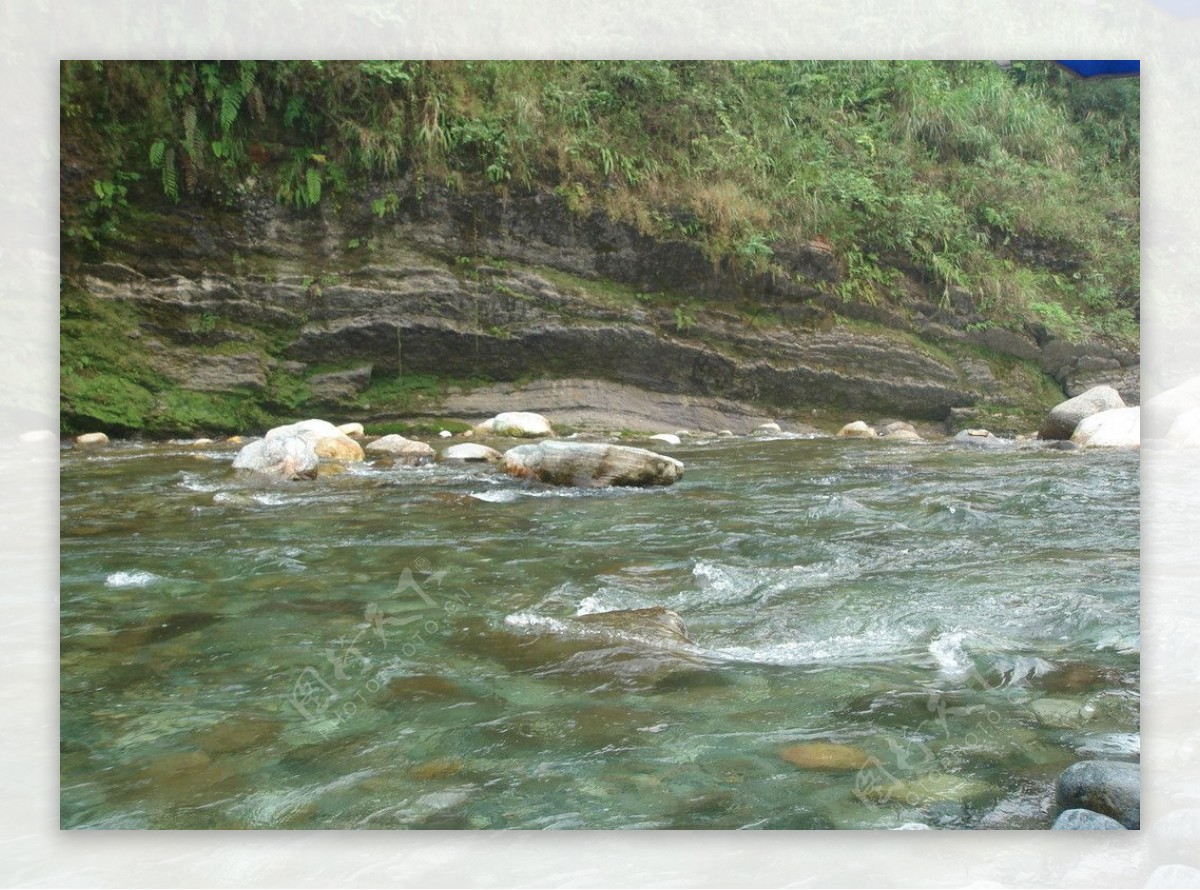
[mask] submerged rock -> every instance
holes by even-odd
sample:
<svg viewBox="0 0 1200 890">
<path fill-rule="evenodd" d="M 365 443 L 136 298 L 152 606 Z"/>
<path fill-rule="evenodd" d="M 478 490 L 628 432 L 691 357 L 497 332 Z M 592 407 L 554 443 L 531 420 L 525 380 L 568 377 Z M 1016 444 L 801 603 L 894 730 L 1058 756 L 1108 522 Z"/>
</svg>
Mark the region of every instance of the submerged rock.
<svg viewBox="0 0 1200 890">
<path fill-rule="evenodd" d="M 441 460 L 449 462 L 481 462 L 496 463 L 503 459 L 503 455 L 497 450 L 481 444 L 473 443 L 463 443 L 448 447 L 441 453 Z"/>
<path fill-rule="evenodd" d="M 780 756 L 785 760 L 802 769 L 826 771 L 852 771 L 860 769 L 870 760 L 866 752 L 855 746 L 829 742 L 804 742 L 790 745 L 780 750 Z"/>
<path fill-rule="evenodd" d="M 1108 816 L 1085 809 L 1076 808 L 1067 810 L 1061 813 L 1052 825 L 1052 830 L 1126 830 L 1122 824 Z"/>
<path fill-rule="evenodd" d="M 497 436 L 521 438 L 535 438 L 554 435 L 553 428 L 547 419 L 539 414 L 528 412 L 505 412 L 496 415 L 491 421 L 491 433 Z"/>
<path fill-rule="evenodd" d="M 962 802 L 984 797 L 994 796 L 997 792 L 993 786 L 981 781 L 945 773 L 929 773 L 913 778 L 880 783 L 864 782 L 854 793 L 874 803 L 894 803 L 911 806 L 919 806 L 948 802 Z"/>
<path fill-rule="evenodd" d="M 233 469 L 246 470 L 282 479 L 315 478 L 320 460 L 310 439 L 299 436 L 286 435 L 253 441 L 242 448 L 233 461 Z"/>
<path fill-rule="evenodd" d="M 1079 395 L 1058 404 L 1048 414 L 1039 431 L 1039 438 L 1048 440 L 1061 439 L 1071 439 L 1079 425 L 1085 418 L 1108 410 L 1124 408 L 1125 404 L 1117 390 L 1109 386 L 1096 386 Z"/>
<path fill-rule="evenodd" d="M 877 436 L 876 430 L 861 420 L 845 424 L 836 434 L 840 437 L 853 437 L 872 438 Z"/>
<path fill-rule="evenodd" d="M 1140 407 L 1107 410 L 1090 416 L 1081 421 L 1071 437 L 1071 441 L 1083 447 L 1125 448 L 1132 449 L 1140 447 Z"/>
<path fill-rule="evenodd" d="M 506 452 L 501 467 L 510 475 L 552 484 L 586 487 L 619 486 L 657 486 L 673 484 L 683 476 L 684 465 L 676 459 L 647 450 L 627 446 L 554 441 L 547 441 L 532 445 L 517 446 Z"/>
<path fill-rule="evenodd" d="M 83 434 L 75 437 L 73 441 L 77 446 L 92 447 L 109 444 L 109 438 L 104 432 L 96 432 Z"/>
<path fill-rule="evenodd" d="M 1089 760 L 1075 763 L 1060 774 L 1056 783 L 1056 802 L 1061 809 L 1085 809 L 1111 817 L 1129 829 L 1138 829 L 1140 825 L 1140 772 L 1138 764 L 1120 761 Z"/>
<path fill-rule="evenodd" d="M 599 634 L 613 640 L 626 640 L 661 646 L 665 644 L 668 648 L 681 644 L 692 645 L 682 618 L 678 613 L 664 607 L 650 607 L 639 609 L 606 611 L 576 617 L 572 620 L 579 625 L 583 625 L 590 635 Z"/>
</svg>

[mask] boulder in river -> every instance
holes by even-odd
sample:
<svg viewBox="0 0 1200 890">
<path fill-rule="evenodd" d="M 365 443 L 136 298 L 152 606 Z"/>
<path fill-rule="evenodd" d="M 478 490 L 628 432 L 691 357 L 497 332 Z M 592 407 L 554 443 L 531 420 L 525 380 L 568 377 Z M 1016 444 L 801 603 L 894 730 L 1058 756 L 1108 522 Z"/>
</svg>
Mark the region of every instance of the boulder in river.
<svg viewBox="0 0 1200 890">
<path fill-rule="evenodd" d="M 1140 447 L 1140 407 L 1107 410 L 1090 416 L 1081 421 L 1071 438 L 1072 442 L 1083 447 L 1097 447 L 1135 449 Z"/>
<path fill-rule="evenodd" d="M 876 437 L 877 434 L 875 429 L 864 422 L 860 420 L 845 424 L 836 434 L 840 437 L 852 437 L 869 438 Z"/>
<path fill-rule="evenodd" d="M 649 436 L 650 440 L 662 442 L 671 445 L 681 445 L 681 440 L 679 436 L 675 434 L 670 434 L 665 433 Z"/>
<path fill-rule="evenodd" d="M 314 442 L 314 449 L 319 458 L 348 462 L 358 462 L 364 460 L 364 452 L 361 446 L 347 435 L 340 435 L 320 438 Z"/>
<path fill-rule="evenodd" d="M 312 441 L 302 436 L 285 436 L 256 440 L 246 445 L 240 450 L 233 463 L 234 469 L 251 471 L 283 479 L 314 478 L 320 462 Z"/>
<path fill-rule="evenodd" d="M 388 434 L 365 445 L 365 453 L 373 457 L 390 457 L 405 463 L 414 464 L 428 463 L 434 459 L 435 451 L 431 446 L 423 442 L 411 440 L 397 434 Z"/>
<path fill-rule="evenodd" d="M 359 438 L 365 435 L 365 429 L 361 423 L 353 422 L 338 424 L 337 429 L 343 434 L 355 438 Z"/>
<path fill-rule="evenodd" d="M 518 446 L 506 452 L 501 467 L 510 475 L 557 485 L 588 487 L 619 486 L 657 486 L 673 484 L 683 476 L 684 465 L 676 459 L 647 450 L 627 446 L 556 441 L 546 441 L 531 445 Z"/>
<path fill-rule="evenodd" d="M 318 439 L 343 435 L 335 425 L 327 421 L 315 418 L 271 428 L 263 437 L 269 439 L 286 436 L 299 436 L 307 439 L 315 443 Z"/>
<path fill-rule="evenodd" d="M 753 435 L 773 435 L 781 432 L 781 428 L 778 423 L 772 422 L 767 422 L 760 425 L 753 430 Z"/>
<path fill-rule="evenodd" d="M 503 455 L 499 451 L 484 445 L 476 443 L 461 443 L 446 448 L 441 455 L 441 460 L 449 462 L 481 462 L 496 463 L 503 459 Z"/>
<path fill-rule="evenodd" d="M 554 431 L 548 420 L 540 414 L 529 412 L 505 412 L 496 415 L 491 421 L 491 433 L 497 436 L 520 438 L 536 438 L 554 435 Z"/>
<path fill-rule="evenodd" d="M 986 429 L 970 429 L 961 431 L 954 436 L 953 443 L 957 445 L 978 448 L 992 449 L 1010 446 L 1016 444 L 1011 440 L 1003 439 L 996 436 Z"/>
<path fill-rule="evenodd" d="M 1111 817 L 1129 829 L 1138 829 L 1140 825 L 1140 772 L 1138 764 L 1120 761 L 1088 760 L 1075 763 L 1060 774 L 1056 783 L 1056 802 L 1061 809 L 1085 809 Z"/>
<path fill-rule="evenodd" d="M 1063 811 L 1054 822 L 1051 830 L 1126 830 L 1122 824 L 1111 817 L 1085 809 L 1076 808 Z"/>
<path fill-rule="evenodd" d="M 77 446 L 90 447 L 105 445 L 109 443 L 109 438 L 104 432 L 96 432 L 92 433 L 86 433 L 75 437 L 74 442 Z"/>
<path fill-rule="evenodd" d="M 1039 431 L 1039 438 L 1044 439 L 1071 439 L 1078 426 L 1085 418 L 1108 410 L 1124 408 L 1125 404 L 1117 390 L 1109 386 L 1103 385 L 1090 388 L 1079 395 L 1058 404 L 1048 414 Z"/>
</svg>

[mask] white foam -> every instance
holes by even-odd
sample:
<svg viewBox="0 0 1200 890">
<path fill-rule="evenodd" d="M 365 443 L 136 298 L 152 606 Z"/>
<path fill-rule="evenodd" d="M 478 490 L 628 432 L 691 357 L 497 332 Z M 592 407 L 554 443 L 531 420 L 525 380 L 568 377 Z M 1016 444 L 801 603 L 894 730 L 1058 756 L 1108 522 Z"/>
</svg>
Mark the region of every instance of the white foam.
<svg viewBox="0 0 1200 890">
<path fill-rule="evenodd" d="M 150 572 L 139 570 L 119 571 L 109 574 L 105 581 L 105 586 L 117 588 L 124 587 L 143 587 L 163 579 L 159 576 Z"/>
<path fill-rule="evenodd" d="M 960 631 L 954 631 L 941 634 L 934 638 L 929 645 L 928 650 L 938 665 L 939 671 L 945 675 L 955 677 L 965 675 L 973 665 L 962 644 L 967 634 Z"/>
</svg>

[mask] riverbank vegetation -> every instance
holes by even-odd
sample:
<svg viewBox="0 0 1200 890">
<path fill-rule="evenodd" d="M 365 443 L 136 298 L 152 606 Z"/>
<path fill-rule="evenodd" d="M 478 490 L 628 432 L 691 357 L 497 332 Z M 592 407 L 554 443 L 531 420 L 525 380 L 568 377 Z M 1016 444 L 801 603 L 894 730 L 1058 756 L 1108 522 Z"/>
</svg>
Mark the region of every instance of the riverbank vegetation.
<svg viewBox="0 0 1200 890">
<path fill-rule="evenodd" d="M 900 302 L 905 280 L 918 280 L 944 300 L 955 286 L 969 289 L 990 325 L 1040 324 L 1054 335 L 1136 341 L 1138 312 L 1138 83 L 1134 80 L 1080 82 L 1050 63 L 1018 62 L 1005 71 L 990 62 L 614 61 L 584 62 L 288 61 L 168 62 L 64 62 L 61 72 L 64 179 L 62 211 L 66 253 L 102 254 L 106 243 L 120 239 L 123 221 L 143 210 L 235 205 L 247 189 L 264 189 L 300 213 L 336 208 L 397 177 L 461 191 L 550 188 L 579 214 L 599 208 L 652 234 L 692 240 L 713 262 L 732 261 L 752 271 L 772 271 L 779 244 L 800 241 L 828 246 L 844 271 L 837 287 L 843 301 Z M 371 204 L 379 218 L 395 212 L 397 197 L 386 191 Z"/>
</svg>

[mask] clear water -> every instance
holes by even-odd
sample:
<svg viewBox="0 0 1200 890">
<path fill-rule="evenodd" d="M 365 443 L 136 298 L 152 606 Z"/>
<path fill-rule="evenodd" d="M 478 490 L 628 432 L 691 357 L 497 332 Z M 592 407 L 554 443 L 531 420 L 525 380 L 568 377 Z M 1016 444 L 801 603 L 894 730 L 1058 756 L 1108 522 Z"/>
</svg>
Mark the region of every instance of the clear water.
<svg viewBox="0 0 1200 890">
<path fill-rule="evenodd" d="M 479 467 L 354 468 L 310 482 L 272 486 L 232 472 L 233 450 L 133 445 L 62 453 L 61 483 L 61 824 L 70 828 L 889 828 L 917 822 L 937 828 L 1045 828 L 1050 822 L 1053 777 L 1074 760 L 1098 756 L 1137 760 L 1139 752 L 1139 486 L 1137 453 L 1010 451 L 998 453 L 844 440 L 779 438 L 702 442 L 671 450 L 688 466 L 684 480 L 667 489 L 578 491 L 531 487 Z M 580 636 L 572 616 L 658 605 L 680 613 L 696 646 L 664 650 L 623 636 Z M 867 759 L 861 767 L 789 761 L 790 746 L 818 741 Z"/>
</svg>

